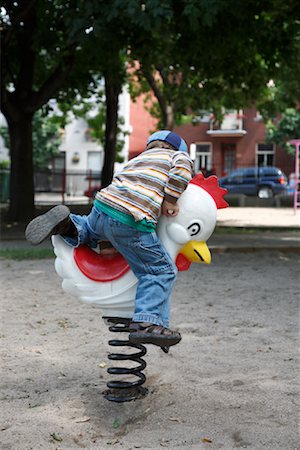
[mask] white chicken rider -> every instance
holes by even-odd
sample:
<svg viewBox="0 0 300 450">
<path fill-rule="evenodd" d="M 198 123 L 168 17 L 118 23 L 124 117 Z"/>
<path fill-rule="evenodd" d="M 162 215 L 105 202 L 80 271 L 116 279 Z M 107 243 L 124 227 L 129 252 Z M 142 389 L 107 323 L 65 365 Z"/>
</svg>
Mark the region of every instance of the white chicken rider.
<svg viewBox="0 0 300 450">
<path fill-rule="evenodd" d="M 50 236 L 56 234 L 61 235 L 66 243 L 73 247 L 85 244 L 93 248 L 97 247 L 100 241 L 107 241 L 124 256 L 138 280 L 135 302 L 135 309 L 130 326 L 129 340 L 134 343 L 149 343 L 165 348 L 179 343 L 181 339 L 180 333 L 169 329 L 171 293 L 177 274 L 176 265 L 160 241 L 156 233 L 156 226 L 160 215 L 176 216 L 180 210 L 177 201 L 186 188 L 192 177 L 193 163 L 188 154 L 188 149 L 184 140 L 175 133 L 167 130 L 162 130 L 152 134 L 148 139 L 146 149 L 143 153 L 128 162 L 121 172 L 116 173 L 110 185 L 97 193 L 92 210 L 88 216 L 71 214 L 69 209 L 63 205 L 56 206 L 44 214 L 33 219 L 27 226 L 25 233 L 27 240 L 36 246 Z"/>
</svg>

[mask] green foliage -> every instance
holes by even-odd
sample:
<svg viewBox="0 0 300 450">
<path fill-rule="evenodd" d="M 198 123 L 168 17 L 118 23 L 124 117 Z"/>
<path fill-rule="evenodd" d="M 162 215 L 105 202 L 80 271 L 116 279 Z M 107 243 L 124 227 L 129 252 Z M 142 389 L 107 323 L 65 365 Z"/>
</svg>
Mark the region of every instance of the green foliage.
<svg viewBox="0 0 300 450">
<path fill-rule="evenodd" d="M 59 147 L 62 141 L 62 131 L 60 127 L 60 116 L 44 116 L 41 110 L 35 113 L 33 120 L 33 157 L 35 169 L 44 169 L 48 167 L 49 162 L 54 156 L 59 154 Z"/>
<path fill-rule="evenodd" d="M 262 100 L 268 92 L 265 85 L 273 78 L 281 93 L 281 100 L 288 97 L 292 100 L 285 107 L 296 106 L 292 101 L 299 93 L 298 75 L 299 71 L 299 30 L 299 2 L 295 0 L 284 2 L 277 0 L 263 2 L 248 0 L 247 5 L 239 0 L 128 0 L 51 0 L 18 1 L 8 0 L 0 10 L 1 35 L 1 108 L 11 129 L 17 136 L 12 142 L 13 167 L 17 169 L 18 177 L 12 177 L 12 196 L 10 203 L 11 212 L 14 217 L 25 215 L 26 210 L 32 207 L 33 191 L 31 150 L 31 140 L 28 136 L 31 127 L 30 118 L 53 97 L 66 106 L 64 113 L 77 96 L 86 98 L 95 91 L 99 77 L 110 81 L 111 94 L 109 106 L 118 107 L 114 102 L 118 88 L 124 84 L 127 59 L 140 62 L 140 66 L 134 70 L 140 87 L 131 89 L 133 93 L 152 91 L 158 100 L 149 106 L 162 125 L 168 123 L 171 127 L 185 115 L 202 110 L 214 111 L 216 118 L 223 108 L 236 109 L 258 100 L 262 105 Z M 105 145 L 105 149 L 114 154 L 116 115 L 112 108 L 108 108 L 107 121 L 107 139 L 112 145 Z M 42 150 L 53 154 L 56 143 L 50 138 L 52 149 Z M 109 158 L 105 158 L 109 174 L 112 169 Z M 42 166 L 46 163 L 39 154 L 37 164 Z M 97 125 L 98 138 L 101 139 L 102 127 Z M 98 121 L 103 121 L 103 114 Z"/>
<path fill-rule="evenodd" d="M 44 110 L 38 110 L 33 117 L 32 129 L 33 151 L 33 161 L 35 169 L 45 169 L 53 157 L 59 153 L 59 147 L 62 141 L 62 131 L 61 124 L 64 120 L 63 116 L 51 115 L 45 115 Z M 10 148 L 10 141 L 8 128 L 4 126 L 0 128 L 0 133 L 4 140 L 6 148 Z"/>
<path fill-rule="evenodd" d="M 10 161 L 8 160 L 1 160 L 0 163 L 0 170 L 6 170 L 10 168 Z"/>
<path fill-rule="evenodd" d="M 68 104 L 68 113 L 72 112 L 77 117 L 83 118 L 87 123 L 89 127 L 88 133 L 90 138 L 100 144 L 104 149 L 105 143 L 106 110 L 104 93 L 102 86 L 103 82 L 99 79 L 97 88 L 95 87 L 92 97 L 88 98 L 82 98 L 81 96 L 77 96 L 72 105 Z M 116 156 L 115 161 L 120 163 L 124 161 L 124 159 L 120 154 L 124 146 L 125 141 L 124 137 L 128 134 L 121 129 L 124 124 L 124 120 L 122 117 L 118 117 L 116 150 Z M 65 106 L 59 103 L 59 109 L 66 109 Z"/>
<path fill-rule="evenodd" d="M 10 148 L 10 144 L 9 133 L 8 128 L 5 126 L 1 126 L 0 129 L 0 135 L 3 139 L 5 147 L 9 149 Z"/>
<path fill-rule="evenodd" d="M 106 111 L 103 106 L 98 109 L 97 114 L 91 117 L 86 117 L 86 120 L 90 128 L 91 135 L 92 139 L 98 142 L 104 147 L 105 143 L 105 131 L 106 115 Z M 126 133 L 122 131 L 121 127 L 124 123 L 123 117 L 118 119 L 117 135 L 116 152 L 116 156 L 115 161 L 120 163 L 124 161 L 124 158 L 120 154 L 124 146 L 125 140 L 124 142 L 124 137 Z"/>
<path fill-rule="evenodd" d="M 292 1 L 284 4 L 278 1 L 261 4 L 254 0 L 247 1 L 247 10 L 242 2 L 235 0 L 216 0 L 212 2 L 204 1 L 187 0 L 176 2 L 168 21 L 160 30 L 155 26 L 144 40 L 144 45 L 131 45 L 131 56 L 133 61 L 140 60 L 140 65 L 134 69 L 136 78 L 132 78 L 131 92 L 135 98 L 138 94 L 137 79 L 140 84 L 140 93 L 152 90 L 159 104 L 159 111 L 151 105 L 151 110 L 155 118 L 160 113 L 160 126 L 168 120 L 168 111 L 172 110 L 173 117 L 169 123 L 180 123 L 182 115 L 190 114 L 192 110 L 196 116 L 199 109 L 213 111 L 217 117 L 222 109 L 238 109 L 265 100 L 269 93 L 267 83 L 272 78 L 278 80 L 294 79 L 294 84 L 299 84 L 297 77 L 299 70 L 299 22 L 297 18 L 297 1 Z"/>
<path fill-rule="evenodd" d="M 176 125 L 179 126 L 189 124 L 193 124 L 195 123 L 195 119 L 193 114 L 182 114 L 180 118 L 176 121 Z"/>
<path fill-rule="evenodd" d="M 273 121 L 269 120 L 267 123 L 267 140 L 270 142 L 274 142 L 289 153 L 294 155 L 295 151 L 295 146 L 288 144 L 288 141 L 294 139 L 300 139 L 300 110 L 292 108 L 287 108 L 283 113 L 280 119 Z"/>
<path fill-rule="evenodd" d="M 290 154 L 295 154 L 295 147 L 287 143 L 290 140 L 300 138 L 300 111 L 299 107 L 300 101 L 300 84 L 299 80 L 300 62 L 300 41 L 299 37 L 300 33 L 298 31 L 298 39 L 295 39 L 293 56 L 284 63 L 278 66 L 278 70 L 276 76 L 272 81 L 266 91 L 266 95 L 258 105 L 259 110 L 263 117 L 267 128 L 267 138 L 268 142 L 274 142 L 279 146 Z"/>
</svg>

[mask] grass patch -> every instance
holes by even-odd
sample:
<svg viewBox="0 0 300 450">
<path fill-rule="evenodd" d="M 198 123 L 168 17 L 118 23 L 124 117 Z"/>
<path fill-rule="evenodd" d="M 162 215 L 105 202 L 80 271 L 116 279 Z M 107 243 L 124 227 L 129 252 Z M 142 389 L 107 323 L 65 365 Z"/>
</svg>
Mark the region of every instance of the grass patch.
<svg viewBox="0 0 300 450">
<path fill-rule="evenodd" d="M 45 259 L 54 258 L 54 253 L 52 249 L 35 249 L 19 248 L 17 249 L 0 249 L 0 258 L 3 259 L 17 260 L 19 261 L 24 260 L 41 259 Z"/>
</svg>

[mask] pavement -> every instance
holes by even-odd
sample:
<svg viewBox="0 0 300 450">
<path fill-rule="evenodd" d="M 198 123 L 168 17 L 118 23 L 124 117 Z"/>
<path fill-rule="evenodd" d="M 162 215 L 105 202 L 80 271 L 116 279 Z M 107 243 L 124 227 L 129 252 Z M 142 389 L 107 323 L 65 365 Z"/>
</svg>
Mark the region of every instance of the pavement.
<svg viewBox="0 0 300 450">
<path fill-rule="evenodd" d="M 225 209 L 218 210 L 217 223 L 216 229 L 208 243 L 209 248 L 214 252 L 238 251 L 249 252 L 263 250 L 268 250 L 286 252 L 300 252 L 300 209 L 296 213 L 293 208 L 264 207 L 229 207 Z M 0 240 L 0 249 L 13 248 L 28 248 L 33 247 L 24 239 L 24 231 L 25 225 L 17 224 L 2 224 Z M 51 242 L 48 240 L 39 246 L 43 248 L 51 248 Z M 87 213 L 89 205 L 77 205 L 77 208 L 85 208 Z M 71 210 L 75 210 L 75 205 L 70 205 Z"/>
<path fill-rule="evenodd" d="M 217 224 L 217 230 L 208 242 L 210 249 L 218 252 L 227 251 L 239 251 L 248 252 L 260 250 L 268 250 L 286 252 L 300 252 L 300 210 L 296 211 L 292 208 L 280 208 L 276 207 L 272 208 L 252 207 L 229 207 L 218 211 Z"/>
<path fill-rule="evenodd" d="M 282 208 L 278 207 L 230 207 L 218 210 L 217 221 L 217 226 L 230 227 L 244 227 L 249 228 L 253 227 L 255 228 L 260 227 L 264 228 L 285 229 L 295 228 L 300 230 L 300 208 L 297 212 L 291 207 Z"/>
</svg>

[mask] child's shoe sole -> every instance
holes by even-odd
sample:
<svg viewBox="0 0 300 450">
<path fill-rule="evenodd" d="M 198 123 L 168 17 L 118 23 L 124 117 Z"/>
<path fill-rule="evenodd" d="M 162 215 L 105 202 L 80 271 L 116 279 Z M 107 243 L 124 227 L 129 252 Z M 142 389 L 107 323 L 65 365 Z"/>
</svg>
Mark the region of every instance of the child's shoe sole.
<svg viewBox="0 0 300 450">
<path fill-rule="evenodd" d="M 64 205 L 58 205 L 49 210 L 48 212 L 33 219 L 27 226 L 25 232 L 25 236 L 28 241 L 33 245 L 37 245 L 44 241 L 48 237 L 52 234 L 52 232 L 57 225 L 69 216 L 70 212 L 69 208 Z"/>
<path fill-rule="evenodd" d="M 136 344 L 151 344 L 156 345 L 162 347 L 169 347 L 178 344 L 181 340 L 181 336 L 160 336 L 158 335 L 156 336 L 151 333 L 145 333 L 133 332 L 129 334 L 129 341 Z"/>
</svg>

